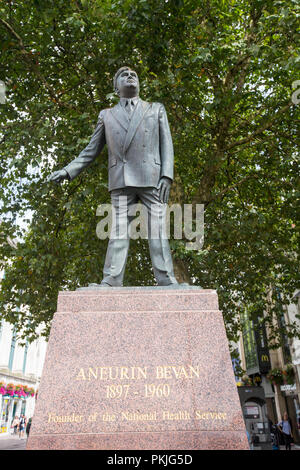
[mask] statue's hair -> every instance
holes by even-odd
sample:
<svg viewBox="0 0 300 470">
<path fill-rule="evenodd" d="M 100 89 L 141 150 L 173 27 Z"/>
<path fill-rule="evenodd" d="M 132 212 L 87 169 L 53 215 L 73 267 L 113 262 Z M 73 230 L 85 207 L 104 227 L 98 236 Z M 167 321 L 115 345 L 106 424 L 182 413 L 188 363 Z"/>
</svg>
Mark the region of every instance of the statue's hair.
<svg viewBox="0 0 300 470">
<path fill-rule="evenodd" d="M 123 71 L 128 70 L 133 70 L 128 66 L 124 66 L 120 68 L 119 68 L 114 77 L 113 82 L 114 89 L 117 93 L 117 80 L 119 76 Z"/>
</svg>

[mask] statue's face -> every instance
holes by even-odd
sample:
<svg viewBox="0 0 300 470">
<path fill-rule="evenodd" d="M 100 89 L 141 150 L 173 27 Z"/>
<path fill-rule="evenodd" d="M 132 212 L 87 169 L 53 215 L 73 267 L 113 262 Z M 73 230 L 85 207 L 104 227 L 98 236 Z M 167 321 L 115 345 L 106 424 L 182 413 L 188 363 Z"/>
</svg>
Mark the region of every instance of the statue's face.
<svg viewBox="0 0 300 470">
<path fill-rule="evenodd" d="M 125 70 L 118 76 L 117 83 L 117 88 L 119 92 L 120 97 L 130 97 L 137 96 L 139 93 L 139 80 L 136 72 L 132 70 Z"/>
</svg>

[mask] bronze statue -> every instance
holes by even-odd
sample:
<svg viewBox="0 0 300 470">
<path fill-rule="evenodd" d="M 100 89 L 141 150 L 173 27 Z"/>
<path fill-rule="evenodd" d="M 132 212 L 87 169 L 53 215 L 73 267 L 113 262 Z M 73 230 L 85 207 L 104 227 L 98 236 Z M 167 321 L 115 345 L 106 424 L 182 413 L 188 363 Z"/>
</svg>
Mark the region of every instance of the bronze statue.
<svg viewBox="0 0 300 470">
<path fill-rule="evenodd" d="M 163 104 L 146 102 L 139 98 L 139 80 L 136 72 L 128 67 L 122 67 L 116 73 L 114 79 L 114 88 L 120 99 L 116 106 L 103 110 L 99 113 L 97 125 L 89 143 L 83 151 L 69 164 L 61 170 L 53 172 L 49 180 L 58 183 L 65 179 L 72 180 L 99 155 L 106 143 L 108 148 L 108 160 L 109 190 L 111 194 L 111 202 L 117 214 L 108 245 L 101 286 L 122 286 L 130 240 L 128 236 L 124 237 L 112 236 L 128 230 L 130 219 L 128 212 L 130 206 L 140 201 L 151 215 L 149 223 L 155 224 L 159 236 L 155 238 L 148 236 L 150 253 L 154 272 L 158 285 L 166 286 L 178 284 L 173 271 L 173 265 L 168 241 L 164 235 L 164 206 L 168 201 L 170 189 L 173 179 L 174 157 L 172 139 L 165 109 Z M 127 204 L 123 204 L 125 196 Z M 121 227 L 119 220 L 125 226 Z"/>
</svg>

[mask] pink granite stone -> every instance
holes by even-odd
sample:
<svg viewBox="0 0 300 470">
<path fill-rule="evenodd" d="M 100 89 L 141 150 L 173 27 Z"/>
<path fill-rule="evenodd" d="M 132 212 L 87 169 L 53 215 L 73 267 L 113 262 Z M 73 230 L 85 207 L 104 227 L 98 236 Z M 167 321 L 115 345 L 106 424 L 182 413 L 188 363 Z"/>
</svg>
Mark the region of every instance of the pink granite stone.
<svg viewBox="0 0 300 470">
<path fill-rule="evenodd" d="M 245 427 L 231 362 L 222 314 L 218 309 L 218 299 L 215 291 L 196 288 L 103 288 L 59 293 L 58 310 L 54 317 L 35 412 L 27 445 L 27 449 L 182 449 L 248 449 Z"/>
</svg>

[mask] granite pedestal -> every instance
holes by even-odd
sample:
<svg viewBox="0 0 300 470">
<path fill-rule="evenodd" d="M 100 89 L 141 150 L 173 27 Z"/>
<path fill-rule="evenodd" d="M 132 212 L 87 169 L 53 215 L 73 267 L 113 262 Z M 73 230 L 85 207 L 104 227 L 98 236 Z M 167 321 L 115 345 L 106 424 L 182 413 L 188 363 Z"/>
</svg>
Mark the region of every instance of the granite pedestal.
<svg viewBox="0 0 300 470">
<path fill-rule="evenodd" d="M 192 286 L 184 288 L 161 288 L 157 287 L 141 288 L 98 288 L 59 293 L 57 311 L 54 315 L 49 342 L 27 449 L 84 449 L 147 450 L 248 449 L 247 437 L 231 362 L 222 314 L 218 309 L 217 292 Z"/>
</svg>

